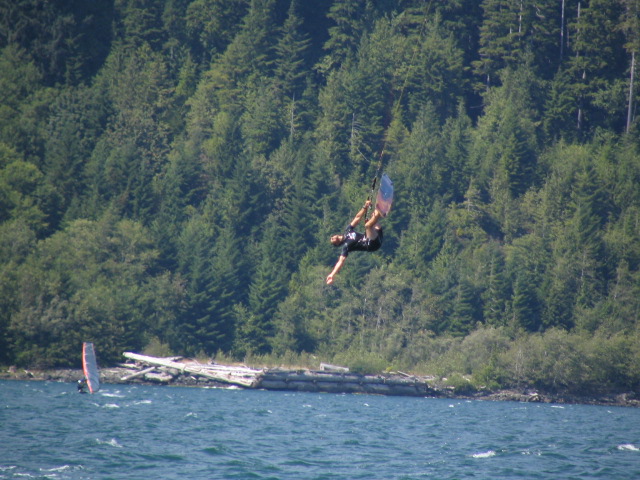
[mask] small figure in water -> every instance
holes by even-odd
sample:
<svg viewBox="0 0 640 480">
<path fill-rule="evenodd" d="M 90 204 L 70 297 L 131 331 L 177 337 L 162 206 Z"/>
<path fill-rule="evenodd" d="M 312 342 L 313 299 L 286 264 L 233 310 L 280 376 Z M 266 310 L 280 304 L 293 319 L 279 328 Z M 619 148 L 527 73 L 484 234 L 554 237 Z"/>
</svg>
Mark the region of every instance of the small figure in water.
<svg viewBox="0 0 640 480">
<path fill-rule="evenodd" d="M 378 222 L 384 215 L 376 208 L 372 217 L 366 221 L 364 234 L 355 231 L 355 227 L 359 224 L 371 205 L 371 201 L 367 200 L 365 204 L 346 228 L 344 234 L 331 236 L 330 241 L 334 246 L 342 246 L 342 250 L 338 260 L 333 269 L 326 279 L 326 284 L 332 284 L 335 276 L 341 269 L 350 251 L 365 251 L 372 252 L 378 250 L 382 244 L 383 238 L 383 232 L 381 227 Z"/>
<path fill-rule="evenodd" d="M 78 380 L 77 385 L 78 393 L 86 393 L 87 382 L 85 378 Z"/>
</svg>

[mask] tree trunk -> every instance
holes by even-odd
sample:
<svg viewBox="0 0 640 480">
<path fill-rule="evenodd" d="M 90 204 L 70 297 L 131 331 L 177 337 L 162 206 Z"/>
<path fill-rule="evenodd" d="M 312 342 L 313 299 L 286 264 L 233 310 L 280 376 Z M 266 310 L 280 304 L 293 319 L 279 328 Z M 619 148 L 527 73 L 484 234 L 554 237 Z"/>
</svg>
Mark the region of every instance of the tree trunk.
<svg viewBox="0 0 640 480">
<path fill-rule="evenodd" d="M 630 78 L 630 83 L 628 105 L 628 109 L 626 129 L 626 133 L 629 133 L 632 121 L 633 102 L 634 84 L 635 62 L 635 51 L 632 51 L 631 67 Z"/>
</svg>

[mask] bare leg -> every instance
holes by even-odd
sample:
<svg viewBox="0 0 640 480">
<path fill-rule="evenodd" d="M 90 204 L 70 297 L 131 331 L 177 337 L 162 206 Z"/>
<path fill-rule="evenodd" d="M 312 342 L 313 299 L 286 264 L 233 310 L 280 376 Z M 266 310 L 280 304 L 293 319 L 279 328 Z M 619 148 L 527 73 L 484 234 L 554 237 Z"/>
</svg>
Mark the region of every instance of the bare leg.
<svg viewBox="0 0 640 480">
<path fill-rule="evenodd" d="M 375 240 L 378 236 L 378 231 L 379 227 L 378 222 L 382 216 L 381 212 L 376 208 L 373 215 L 365 224 L 365 233 L 367 238 L 371 240 Z"/>
</svg>

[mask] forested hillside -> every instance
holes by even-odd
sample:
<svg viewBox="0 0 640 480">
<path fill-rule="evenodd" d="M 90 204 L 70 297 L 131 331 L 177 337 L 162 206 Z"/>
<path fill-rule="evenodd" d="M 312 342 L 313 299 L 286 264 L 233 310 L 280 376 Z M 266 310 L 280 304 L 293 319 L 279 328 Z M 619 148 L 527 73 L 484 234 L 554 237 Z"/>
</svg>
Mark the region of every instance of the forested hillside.
<svg viewBox="0 0 640 480">
<path fill-rule="evenodd" d="M 177 354 L 302 359 L 306 354 L 363 369 L 405 369 L 443 375 L 472 375 L 472 386 L 528 386 L 571 391 L 635 389 L 640 385 L 640 160 L 638 58 L 640 47 L 640 0 L 165 0 L 0 0 L 0 363 L 42 367 L 78 365 L 81 341 L 95 341 L 102 366 L 121 360 L 122 351 L 152 348 Z M 376 254 L 352 253 L 332 286 L 324 281 L 340 253 L 327 240 L 340 231 L 364 203 L 379 167 L 393 179 L 396 191 L 394 209 L 383 222 L 385 243 Z"/>
</svg>

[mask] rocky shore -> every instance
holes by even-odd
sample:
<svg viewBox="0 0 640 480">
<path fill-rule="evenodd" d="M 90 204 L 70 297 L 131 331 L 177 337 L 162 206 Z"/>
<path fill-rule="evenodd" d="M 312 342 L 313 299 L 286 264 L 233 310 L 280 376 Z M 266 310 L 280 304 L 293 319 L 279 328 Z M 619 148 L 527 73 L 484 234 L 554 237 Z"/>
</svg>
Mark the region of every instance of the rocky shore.
<svg viewBox="0 0 640 480">
<path fill-rule="evenodd" d="M 441 398 L 548 403 L 640 407 L 640 396 L 633 392 L 592 395 L 579 395 L 548 393 L 537 391 L 520 391 L 511 389 L 495 391 L 483 391 L 466 394 L 458 394 L 452 389 L 431 381 L 427 387 L 414 380 L 415 390 L 380 389 L 379 384 L 393 385 L 393 375 L 374 376 L 379 380 L 378 387 L 372 387 L 371 377 L 360 375 L 357 382 L 352 380 L 340 382 L 333 381 L 330 387 L 319 387 L 319 381 L 313 377 L 317 372 L 275 369 L 266 377 L 268 381 L 247 388 L 256 388 L 268 390 L 344 393 L 380 394 L 434 397 Z M 164 372 L 141 375 L 132 375 L 132 368 L 124 367 L 105 368 L 100 370 L 101 382 L 105 384 L 139 384 L 196 387 L 243 388 L 221 381 L 186 372 Z M 20 380 L 65 382 L 70 384 L 70 389 L 74 389 L 76 381 L 84 377 L 81 369 L 28 370 L 11 367 L 0 370 L 0 380 Z M 283 381 L 283 374 L 298 379 L 295 381 Z M 311 375 L 308 382 L 300 382 L 301 375 Z M 349 374 L 352 379 L 355 374 Z"/>
</svg>

